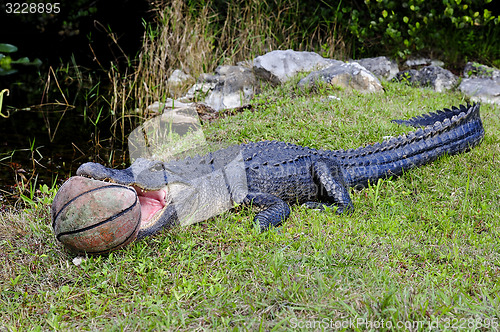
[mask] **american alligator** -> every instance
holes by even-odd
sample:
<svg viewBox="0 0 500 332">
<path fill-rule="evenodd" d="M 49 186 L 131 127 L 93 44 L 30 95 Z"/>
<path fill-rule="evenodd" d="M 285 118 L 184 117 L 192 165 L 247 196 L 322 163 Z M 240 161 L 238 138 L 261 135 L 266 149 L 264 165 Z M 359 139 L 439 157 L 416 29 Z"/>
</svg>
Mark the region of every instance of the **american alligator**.
<svg viewBox="0 0 500 332">
<path fill-rule="evenodd" d="M 85 163 L 76 171 L 79 175 L 135 187 L 140 200 L 142 214 L 139 238 L 151 235 L 164 228 L 205 220 L 238 204 L 258 208 L 254 221 L 262 230 L 279 225 L 290 216 L 289 204 L 304 204 L 310 208 L 322 209 L 327 206 L 335 208 L 337 214 L 353 212 L 354 208 L 349 193 L 349 187 L 361 188 L 382 178 L 397 176 L 410 169 L 429 163 L 446 154 L 451 155 L 466 151 L 479 144 L 485 135 L 479 112 L 480 104 L 474 104 L 446 109 L 407 120 L 392 120 L 397 123 L 421 128 L 415 131 L 375 144 L 349 150 L 318 150 L 283 142 L 265 141 L 239 145 L 224 149 L 202 156 L 189 157 L 178 161 L 166 162 L 138 159 L 128 168 L 121 170 L 108 168 L 96 163 Z"/>
</svg>

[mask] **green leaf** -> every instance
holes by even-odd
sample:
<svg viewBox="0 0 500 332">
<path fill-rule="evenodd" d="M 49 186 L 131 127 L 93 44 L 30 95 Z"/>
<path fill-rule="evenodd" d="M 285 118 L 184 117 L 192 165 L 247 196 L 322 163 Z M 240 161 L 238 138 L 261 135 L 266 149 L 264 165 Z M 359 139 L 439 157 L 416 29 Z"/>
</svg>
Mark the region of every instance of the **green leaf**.
<svg viewBox="0 0 500 332">
<path fill-rule="evenodd" d="M 409 22 L 409 18 L 406 16 L 404 16 L 403 19 L 404 23 L 408 24 L 407 23 Z"/>
<path fill-rule="evenodd" d="M 388 15 L 388 12 L 385 10 L 382 11 L 382 15 L 385 19 Z"/>
<path fill-rule="evenodd" d="M 42 64 L 42 62 L 41 60 L 37 58 L 32 61 L 30 61 L 28 57 L 24 57 L 16 60 L 14 60 L 10 63 L 24 65 L 31 65 L 38 66 Z"/>
<path fill-rule="evenodd" d="M 19 58 L 18 60 L 14 60 L 10 63 L 17 64 L 29 64 L 30 62 L 29 58 L 27 57 L 22 57 L 24 58 Z"/>
<path fill-rule="evenodd" d="M 10 44 L 0 44 L 0 52 L 11 53 L 15 52 L 19 49 L 15 46 Z"/>
<path fill-rule="evenodd" d="M 10 69 L 12 60 L 10 56 L 5 56 L 2 54 L 0 54 L 0 68 L 6 69 Z"/>
</svg>

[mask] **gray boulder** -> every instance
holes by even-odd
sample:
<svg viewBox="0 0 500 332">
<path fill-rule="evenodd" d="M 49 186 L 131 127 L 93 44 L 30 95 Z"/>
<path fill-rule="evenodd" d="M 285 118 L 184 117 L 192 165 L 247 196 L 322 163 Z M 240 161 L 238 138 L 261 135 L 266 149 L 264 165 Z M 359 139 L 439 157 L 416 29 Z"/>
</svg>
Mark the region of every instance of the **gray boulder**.
<svg viewBox="0 0 500 332">
<path fill-rule="evenodd" d="M 340 61 L 323 58 L 319 54 L 312 52 L 302 52 L 290 50 L 276 50 L 257 57 L 253 61 L 253 67 L 255 74 L 258 78 L 276 85 L 286 81 L 300 72 L 307 72 L 324 68 L 337 63 L 343 63 Z"/>
<path fill-rule="evenodd" d="M 343 88 L 357 90 L 364 93 L 383 91 L 383 88 L 378 79 L 369 71 L 358 63 L 345 63 L 337 61 L 341 63 L 332 65 L 327 68 L 317 71 L 311 72 L 310 74 L 299 81 L 298 85 L 302 87 L 315 84 L 319 81 L 325 82 L 333 86 L 339 86 Z"/>
<path fill-rule="evenodd" d="M 197 101 L 200 100 L 204 99 L 215 87 L 217 83 L 213 82 L 199 82 L 191 86 L 191 87 L 184 96 L 182 96 L 179 100 L 183 102 Z"/>
<path fill-rule="evenodd" d="M 460 84 L 459 89 L 461 92 L 471 97 L 471 100 L 484 102 L 491 103 L 500 104 L 500 78 L 464 78 Z"/>
<path fill-rule="evenodd" d="M 460 84 L 459 90 L 463 93 L 471 97 L 472 101 L 477 101 L 500 104 L 500 70 L 477 63 L 468 62 L 464 68 L 463 76 L 465 77 Z"/>
<path fill-rule="evenodd" d="M 440 67 L 444 66 L 444 62 L 440 60 L 425 58 L 415 58 L 413 59 L 409 59 L 405 61 L 404 66 L 411 68 L 418 67 L 427 66 L 431 65 Z"/>
<path fill-rule="evenodd" d="M 216 110 L 235 108 L 240 107 L 248 103 L 253 96 L 260 91 L 258 82 L 252 70 L 250 69 L 238 66 L 221 66 L 216 69 L 216 75 L 218 75 L 218 81 L 215 85 L 213 90 L 209 92 L 204 103 Z"/>
<path fill-rule="evenodd" d="M 169 86 L 171 86 L 175 87 L 180 86 L 184 84 L 192 78 L 191 76 L 185 73 L 181 70 L 179 69 L 175 69 L 170 76 L 167 81 Z"/>
<path fill-rule="evenodd" d="M 458 79 L 454 74 L 447 70 L 438 66 L 430 65 L 432 66 L 426 66 L 419 70 L 411 69 L 399 72 L 394 79 L 396 81 L 409 83 L 414 86 L 425 87 L 430 87 L 436 91 L 439 92 L 452 89 L 457 85 Z"/>
<path fill-rule="evenodd" d="M 377 57 L 371 58 L 366 58 L 358 60 L 352 60 L 357 63 L 364 67 L 375 75 L 379 79 L 383 78 L 389 80 L 396 76 L 399 71 L 398 66 L 396 62 L 384 56 Z"/>
<path fill-rule="evenodd" d="M 465 78 L 483 78 L 500 79 L 500 70 L 484 65 L 474 62 L 469 62 L 465 65 L 464 69 L 463 74 Z"/>
<path fill-rule="evenodd" d="M 259 92 L 259 85 L 257 80 L 251 69 L 246 68 L 239 66 L 219 66 L 216 70 L 214 74 L 203 74 L 198 78 L 198 82 L 191 87 L 186 95 L 179 100 L 183 101 L 202 100 L 205 105 L 218 111 L 224 109 L 236 108 L 243 106 L 250 101 L 254 94 Z"/>
<path fill-rule="evenodd" d="M 147 107 L 147 112 L 150 113 L 156 114 L 160 114 L 167 110 L 172 110 L 188 108 L 195 107 L 195 103 L 185 103 L 181 101 L 170 98 L 166 98 L 165 102 L 161 102 L 157 101 Z"/>
</svg>

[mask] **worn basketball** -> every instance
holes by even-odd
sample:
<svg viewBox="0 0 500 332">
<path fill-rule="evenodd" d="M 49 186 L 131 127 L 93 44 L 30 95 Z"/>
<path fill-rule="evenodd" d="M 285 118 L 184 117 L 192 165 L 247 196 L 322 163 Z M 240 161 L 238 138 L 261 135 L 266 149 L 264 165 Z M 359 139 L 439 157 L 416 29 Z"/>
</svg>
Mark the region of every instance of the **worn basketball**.
<svg viewBox="0 0 500 332">
<path fill-rule="evenodd" d="M 111 252 L 128 244 L 136 238 L 140 226 L 141 214 L 140 204 L 134 188 L 78 176 L 74 176 L 67 180 L 58 191 L 51 206 L 52 226 L 57 239 L 73 252 L 77 253 L 100 254 Z"/>
</svg>

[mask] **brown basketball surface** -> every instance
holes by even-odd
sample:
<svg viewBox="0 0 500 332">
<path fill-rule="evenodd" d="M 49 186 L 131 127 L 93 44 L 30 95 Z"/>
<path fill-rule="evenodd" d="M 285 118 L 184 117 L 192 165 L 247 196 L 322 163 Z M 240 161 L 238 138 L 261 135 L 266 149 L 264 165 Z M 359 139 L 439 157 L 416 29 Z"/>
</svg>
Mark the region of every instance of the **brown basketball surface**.
<svg viewBox="0 0 500 332">
<path fill-rule="evenodd" d="M 134 188 L 91 179 L 78 176 L 71 178 L 62 185 L 55 197 L 51 210 L 54 231 L 56 238 L 72 251 L 79 253 L 100 254 L 110 252 L 126 245 L 134 240 L 139 230 L 141 215 L 140 204 Z"/>
</svg>

